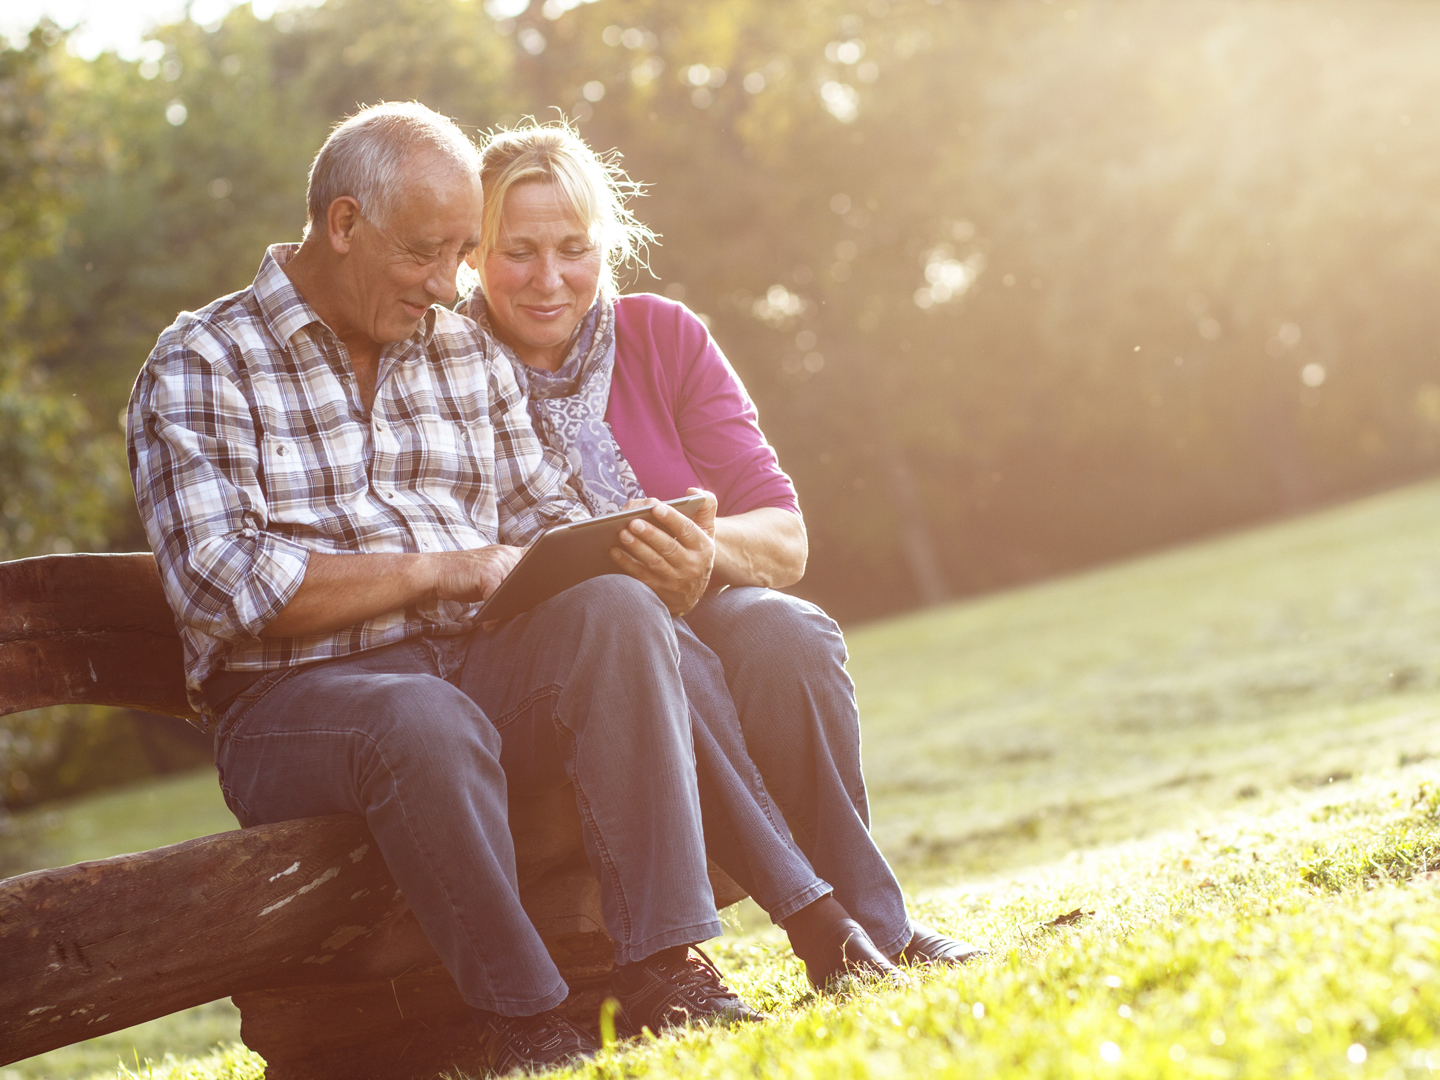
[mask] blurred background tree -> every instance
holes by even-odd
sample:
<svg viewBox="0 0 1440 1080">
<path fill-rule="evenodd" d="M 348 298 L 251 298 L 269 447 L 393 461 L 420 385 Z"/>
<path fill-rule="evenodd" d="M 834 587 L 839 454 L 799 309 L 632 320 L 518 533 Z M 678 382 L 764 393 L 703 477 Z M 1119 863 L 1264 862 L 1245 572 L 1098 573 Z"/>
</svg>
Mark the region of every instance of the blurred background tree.
<svg viewBox="0 0 1440 1080">
<path fill-rule="evenodd" d="M 5 315 L 0 342 L 5 557 L 65 548 L 142 548 L 113 421 L 155 336 L 177 313 L 249 284 L 266 244 L 300 237 L 306 167 L 329 127 L 359 103 L 414 96 L 475 129 L 564 114 L 650 188 L 635 209 L 663 238 L 629 288 L 664 292 L 701 312 L 756 398 L 765 428 L 799 487 L 812 539 L 811 569 L 798 590 L 850 621 L 1021 582 L 1394 485 L 1440 468 L 1440 366 L 1431 297 L 1440 275 L 1440 9 L 1418 0 L 1002 0 L 543 0 L 330 0 L 260 20 L 243 4 L 209 27 L 186 21 L 156 30 L 139 59 L 74 57 L 53 25 L 0 54 Z"/>
<path fill-rule="evenodd" d="M 58 255 L 76 204 L 71 192 L 75 176 L 87 169 L 93 150 L 90 139 L 75 129 L 63 103 L 65 54 L 62 34 L 53 26 L 37 27 L 24 47 L 0 51 L 0 476 L 4 476 L 0 508 L 0 558 L 8 559 L 46 552 L 83 549 L 106 543 L 110 510 L 129 486 L 123 483 L 123 447 L 116 432 L 96 433 L 82 404 L 34 362 L 39 343 L 23 327 L 23 316 L 37 304 L 32 270 Z"/>
<path fill-rule="evenodd" d="M 105 548 L 116 522 L 116 507 L 130 495 L 121 436 L 113 425 L 96 425 L 75 392 L 34 360 L 45 342 L 27 328 L 34 313 L 46 307 L 34 273 L 61 258 L 81 209 L 77 183 L 95 167 L 100 149 L 91 130 L 76 122 L 75 102 L 66 99 L 77 87 L 75 62 L 64 50 L 64 34 L 52 25 L 36 27 L 23 47 L 0 51 L 0 479 L 0 559 Z M 196 756 L 178 725 L 122 710 L 64 706 L 7 717 L 0 729 L 0 808 L 196 762 Z"/>
</svg>

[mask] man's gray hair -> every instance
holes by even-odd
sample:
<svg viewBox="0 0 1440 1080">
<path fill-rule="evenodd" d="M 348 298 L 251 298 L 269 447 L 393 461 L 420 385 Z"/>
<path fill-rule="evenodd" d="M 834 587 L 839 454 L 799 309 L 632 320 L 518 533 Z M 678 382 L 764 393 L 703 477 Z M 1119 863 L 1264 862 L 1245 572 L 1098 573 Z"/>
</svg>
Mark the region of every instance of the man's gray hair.
<svg viewBox="0 0 1440 1080">
<path fill-rule="evenodd" d="M 310 170 L 307 197 L 307 231 L 323 222 L 332 201 L 345 195 L 356 199 L 369 220 L 383 225 L 403 197 L 407 168 L 415 154 L 430 151 L 450 160 L 458 171 L 479 176 L 480 152 L 454 121 L 417 102 L 384 102 L 361 110 L 338 124 L 318 152 Z"/>
</svg>

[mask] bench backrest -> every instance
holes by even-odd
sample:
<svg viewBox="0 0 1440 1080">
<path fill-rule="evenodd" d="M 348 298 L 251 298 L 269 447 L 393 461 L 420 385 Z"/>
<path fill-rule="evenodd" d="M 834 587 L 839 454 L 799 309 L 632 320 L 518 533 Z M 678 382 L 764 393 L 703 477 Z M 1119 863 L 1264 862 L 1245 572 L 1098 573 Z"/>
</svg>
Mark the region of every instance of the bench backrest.
<svg viewBox="0 0 1440 1080">
<path fill-rule="evenodd" d="M 196 717 L 185 696 L 182 650 L 172 613 L 164 597 L 154 558 L 150 553 L 53 555 L 0 563 L 0 715 L 57 704 L 82 703 L 124 706 L 189 719 Z"/>
</svg>

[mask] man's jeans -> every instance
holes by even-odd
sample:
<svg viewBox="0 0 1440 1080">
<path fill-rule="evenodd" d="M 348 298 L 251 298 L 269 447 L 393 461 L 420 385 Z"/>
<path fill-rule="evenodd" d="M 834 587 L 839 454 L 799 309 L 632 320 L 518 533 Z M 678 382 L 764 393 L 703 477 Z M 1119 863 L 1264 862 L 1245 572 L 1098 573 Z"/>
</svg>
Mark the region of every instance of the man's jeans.
<svg viewBox="0 0 1440 1080">
<path fill-rule="evenodd" d="M 703 600 L 684 618 L 690 629 L 718 659 L 743 732 L 742 750 L 757 767 L 769 792 L 814 871 L 834 887 L 835 896 L 885 954 L 894 955 L 909 942 L 912 931 L 898 881 L 870 836 L 868 806 L 861 767 L 859 718 L 853 683 L 845 670 L 846 650 L 840 628 L 815 605 L 773 590 L 755 587 L 732 587 Z M 689 659 L 684 634 L 680 634 L 687 692 L 699 703 L 709 699 L 697 686 L 703 668 Z M 705 712 L 706 722 L 734 759 L 734 739 L 726 743 L 724 711 L 713 707 Z M 706 817 L 706 838 L 718 863 L 729 871 L 724 855 L 728 847 Z M 745 844 L 744 836 L 731 836 L 728 845 Z M 743 776 L 744 766 L 736 763 L 736 774 Z"/>
<path fill-rule="evenodd" d="M 666 947 L 705 940 L 721 932 L 706 871 L 690 715 L 680 677 L 673 621 L 651 590 L 618 574 L 584 583 L 498 627 L 449 638 L 412 640 L 329 662 L 269 673 L 240 695 L 221 716 L 215 753 L 226 801 L 244 826 L 339 812 L 363 815 L 398 886 L 469 1005 L 509 1015 L 529 1015 L 560 1004 L 568 990 L 518 900 L 515 858 L 507 820 L 507 787 L 534 793 L 573 782 L 590 863 L 599 880 L 606 924 L 620 963 L 638 961 Z"/>
</svg>

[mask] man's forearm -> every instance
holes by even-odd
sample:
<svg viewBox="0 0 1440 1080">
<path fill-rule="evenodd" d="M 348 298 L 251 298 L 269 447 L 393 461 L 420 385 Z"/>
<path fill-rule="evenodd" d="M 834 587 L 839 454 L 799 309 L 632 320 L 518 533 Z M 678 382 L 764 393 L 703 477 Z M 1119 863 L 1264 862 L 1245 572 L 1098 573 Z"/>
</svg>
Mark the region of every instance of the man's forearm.
<svg viewBox="0 0 1440 1080">
<path fill-rule="evenodd" d="M 427 555 L 404 553 L 337 555 L 310 553 L 303 582 L 288 604 L 264 629 L 262 637 L 296 637 L 336 631 L 433 596 L 435 576 Z"/>
<path fill-rule="evenodd" d="M 808 553 L 808 545 L 803 520 L 796 514 L 781 508 L 770 507 L 716 519 L 715 556 L 712 581 L 733 585 L 758 585 L 778 588 L 794 584 L 803 576 Z"/>
<path fill-rule="evenodd" d="M 303 582 L 284 610 L 264 628 L 263 637 L 291 637 L 327 633 L 350 627 L 416 602 L 443 599 L 474 603 L 487 598 L 518 561 L 523 549 L 505 545 L 492 545 L 478 549 L 422 554 L 401 553 L 341 555 L 310 553 Z"/>
</svg>

